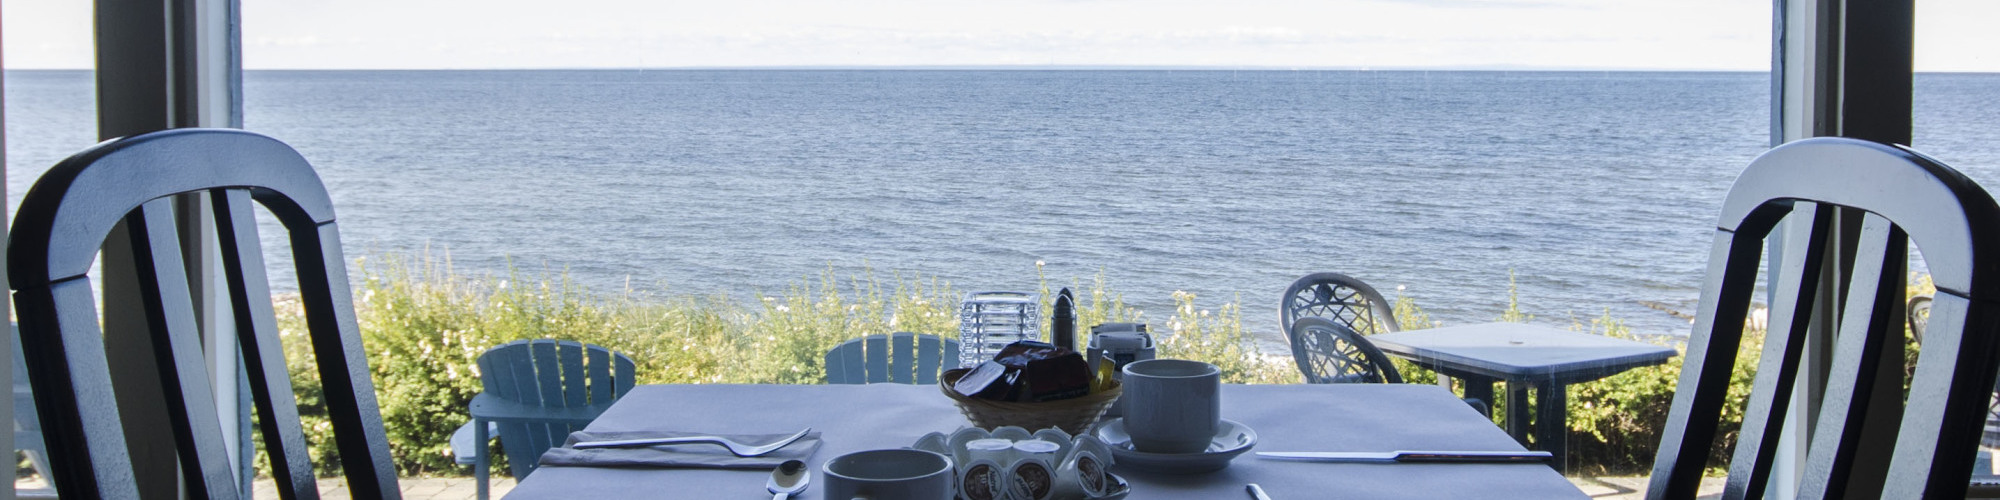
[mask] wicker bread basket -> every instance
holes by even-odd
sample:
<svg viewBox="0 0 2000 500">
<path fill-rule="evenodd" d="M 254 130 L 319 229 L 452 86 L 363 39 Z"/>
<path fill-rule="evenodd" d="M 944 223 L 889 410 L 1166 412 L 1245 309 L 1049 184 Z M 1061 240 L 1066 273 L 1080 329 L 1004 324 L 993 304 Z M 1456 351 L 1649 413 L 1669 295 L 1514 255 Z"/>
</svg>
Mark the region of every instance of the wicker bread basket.
<svg viewBox="0 0 2000 500">
<path fill-rule="evenodd" d="M 970 370 L 961 368 L 944 372 L 939 379 L 940 388 L 945 395 L 953 400 L 964 415 L 973 425 L 990 431 L 1001 426 L 1017 426 L 1031 430 L 1055 427 L 1073 435 L 1079 435 L 1087 431 L 1113 404 L 1122 392 L 1122 385 L 1115 379 L 1107 390 L 1069 399 L 1033 403 L 998 401 L 964 397 L 952 389 L 953 384 Z"/>
</svg>

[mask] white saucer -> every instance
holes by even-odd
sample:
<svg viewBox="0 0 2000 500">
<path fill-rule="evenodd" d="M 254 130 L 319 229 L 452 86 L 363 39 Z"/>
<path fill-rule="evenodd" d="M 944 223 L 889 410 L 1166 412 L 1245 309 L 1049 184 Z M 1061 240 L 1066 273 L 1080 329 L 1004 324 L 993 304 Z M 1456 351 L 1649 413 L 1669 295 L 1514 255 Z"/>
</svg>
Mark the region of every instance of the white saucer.
<svg viewBox="0 0 2000 500">
<path fill-rule="evenodd" d="M 1234 421 L 1223 419 L 1209 447 L 1202 452 L 1181 454 L 1141 452 L 1132 448 L 1131 439 L 1125 429 L 1123 418 L 1113 418 L 1101 422 L 1092 430 L 1093 434 L 1110 445 L 1115 459 L 1114 468 L 1130 467 L 1139 470 L 1172 473 L 1200 473 L 1216 471 L 1227 467 L 1232 459 L 1253 448 L 1257 440 L 1257 434 L 1247 426 Z"/>
</svg>

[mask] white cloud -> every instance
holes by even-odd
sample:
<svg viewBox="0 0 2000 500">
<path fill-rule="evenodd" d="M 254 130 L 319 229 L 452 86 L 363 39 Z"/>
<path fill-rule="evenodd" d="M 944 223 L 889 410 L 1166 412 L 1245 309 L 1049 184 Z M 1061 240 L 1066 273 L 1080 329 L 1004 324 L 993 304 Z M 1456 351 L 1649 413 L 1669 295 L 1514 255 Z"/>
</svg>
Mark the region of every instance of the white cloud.
<svg viewBox="0 0 2000 500">
<path fill-rule="evenodd" d="M 1274 66 L 1285 67 L 1583 67 L 1760 70 L 1769 66 L 1769 3 L 1737 0 L 1642 2 L 1583 0 L 1029 0 L 998 2 L 974 0 L 747 0 L 716 2 L 649 0 L 575 0 L 553 4 L 539 0 L 261 0 L 244 3 L 245 65 L 252 68 L 486 68 L 819 65 L 982 65 L 1001 64 Z M 3 3 L 8 67 L 86 67 L 90 64 L 89 3 L 70 0 L 13 0 Z M 1984 26 L 2000 19 L 2000 3 L 1980 0 L 1928 0 L 1919 6 L 1918 68 L 2000 71 L 1991 47 L 2000 46 L 2000 35 Z"/>
</svg>

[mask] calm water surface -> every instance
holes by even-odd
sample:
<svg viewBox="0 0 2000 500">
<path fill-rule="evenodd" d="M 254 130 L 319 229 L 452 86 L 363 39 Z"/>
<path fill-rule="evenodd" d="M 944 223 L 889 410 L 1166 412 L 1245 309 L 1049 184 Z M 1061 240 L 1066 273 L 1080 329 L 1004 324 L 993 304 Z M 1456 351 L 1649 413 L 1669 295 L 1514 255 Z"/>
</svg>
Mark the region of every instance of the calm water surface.
<svg viewBox="0 0 2000 500">
<path fill-rule="evenodd" d="M 1692 311 L 1719 202 L 1736 173 L 1767 146 L 1768 81 L 1759 73 L 1064 71 L 631 71 L 398 71 L 248 72 L 247 128 L 288 141 L 316 164 L 334 194 L 349 257 L 445 249 L 462 274 L 563 271 L 593 290 L 639 289 L 749 299 L 830 268 L 838 274 L 915 272 L 949 281 L 956 289 L 1033 289 L 1038 260 L 1060 283 L 1101 273 L 1154 321 L 1166 321 L 1173 290 L 1196 292 L 1204 309 L 1240 298 L 1249 329 L 1274 339 L 1277 297 L 1290 281 L 1312 271 L 1340 271 L 1413 297 L 1447 324 L 1488 321 L 1504 310 L 1509 271 L 1517 275 L 1523 307 L 1541 322 L 1565 324 L 1609 312 L 1645 333 L 1684 333 L 1688 324 L 1643 303 Z M 8 192 L 14 204 L 42 169 L 94 140 L 89 73 L 7 72 Z M 1992 186 L 2000 185 L 2000 75 L 1921 75 L 1917 82 L 1917 146 Z"/>
</svg>

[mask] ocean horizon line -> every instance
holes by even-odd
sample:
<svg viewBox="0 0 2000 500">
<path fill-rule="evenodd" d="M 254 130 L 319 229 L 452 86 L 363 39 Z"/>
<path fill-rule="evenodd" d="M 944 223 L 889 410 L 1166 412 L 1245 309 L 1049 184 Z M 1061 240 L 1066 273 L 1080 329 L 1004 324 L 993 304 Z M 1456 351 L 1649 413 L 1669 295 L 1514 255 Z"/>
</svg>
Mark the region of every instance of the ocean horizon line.
<svg viewBox="0 0 2000 500">
<path fill-rule="evenodd" d="M 1561 67 L 1533 66 L 1393 66 L 1371 67 L 1327 66 L 1088 65 L 748 65 L 742 66 L 580 67 L 443 68 L 244 68 L 245 72 L 460 72 L 605 71 L 914 71 L 1079 71 L 1174 71 L 1207 72 L 1241 71 L 1250 72 L 1368 72 L 1398 73 L 1435 72 L 1548 73 L 1611 73 L 1630 74 L 1663 73 L 1751 74 L 1769 72 L 1764 70 L 1701 68 Z M 91 72 L 92 68 L 29 68 L 9 67 L 5 72 Z M 1972 71 L 1915 71 L 1920 75 L 2000 75 L 2000 72 Z"/>
</svg>

